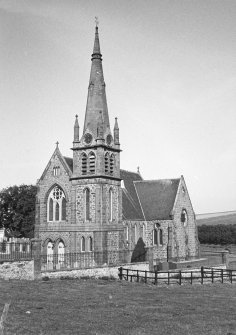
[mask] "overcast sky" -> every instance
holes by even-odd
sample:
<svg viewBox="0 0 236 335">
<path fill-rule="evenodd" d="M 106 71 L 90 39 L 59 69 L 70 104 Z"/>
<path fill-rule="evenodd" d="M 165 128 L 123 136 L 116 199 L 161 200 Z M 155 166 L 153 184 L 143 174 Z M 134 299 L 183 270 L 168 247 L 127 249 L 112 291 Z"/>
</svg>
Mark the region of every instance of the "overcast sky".
<svg viewBox="0 0 236 335">
<path fill-rule="evenodd" d="M 144 179 L 154 179 L 177 178 L 184 175 L 194 208 L 196 213 L 236 210 L 236 1 L 198 0 L 193 1 L 127 0 L 0 0 L 0 188 L 16 184 L 35 184 L 46 166 L 55 148 L 55 142 L 59 140 L 59 147 L 63 155 L 72 156 L 74 115 L 78 113 L 81 130 L 83 126 L 94 36 L 94 17 L 99 16 L 99 31 L 111 128 L 117 115 L 120 129 L 121 155 L 121 168 L 136 172 L 138 165 Z"/>
</svg>

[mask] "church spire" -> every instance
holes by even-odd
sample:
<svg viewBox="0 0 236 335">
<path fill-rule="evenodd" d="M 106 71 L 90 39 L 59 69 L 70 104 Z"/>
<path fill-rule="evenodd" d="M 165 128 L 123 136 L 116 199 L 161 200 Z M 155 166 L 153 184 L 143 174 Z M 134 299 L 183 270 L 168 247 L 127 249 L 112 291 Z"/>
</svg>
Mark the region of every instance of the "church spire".
<svg viewBox="0 0 236 335">
<path fill-rule="evenodd" d="M 100 49 L 99 35 L 98 30 L 97 22 L 96 20 L 95 35 L 94 46 L 91 61 L 92 61 L 88 91 L 87 102 L 85 117 L 84 127 L 83 134 L 88 131 L 92 133 L 96 138 L 98 125 L 100 118 L 100 114 L 102 114 L 103 125 L 104 127 L 104 132 L 110 132 L 110 127 L 105 89 L 105 85 L 103 73 L 102 62 L 102 55 Z"/>
</svg>

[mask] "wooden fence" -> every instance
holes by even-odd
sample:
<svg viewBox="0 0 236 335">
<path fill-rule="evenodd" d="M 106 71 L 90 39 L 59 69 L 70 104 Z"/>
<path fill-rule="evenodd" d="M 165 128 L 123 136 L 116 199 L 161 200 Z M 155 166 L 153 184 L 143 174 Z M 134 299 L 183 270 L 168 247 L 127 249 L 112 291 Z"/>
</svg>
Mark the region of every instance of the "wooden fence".
<svg viewBox="0 0 236 335">
<path fill-rule="evenodd" d="M 190 284 L 200 283 L 201 284 L 220 282 L 222 283 L 227 282 L 231 283 L 236 282 L 236 270 L 232 270 L 202 267 L 198 270 L 161 271 L 149 271 L 131 270 L 126 268 L 120 267 L 119 270 L 119 276 L 120 280 L 124 280 L 132 282 L 136 282 L 151 283 L 155 285 L 159 285 L 163 284 L 165 285 L 178 284 L 180 285 L 189 283 Z"/>
</svg>

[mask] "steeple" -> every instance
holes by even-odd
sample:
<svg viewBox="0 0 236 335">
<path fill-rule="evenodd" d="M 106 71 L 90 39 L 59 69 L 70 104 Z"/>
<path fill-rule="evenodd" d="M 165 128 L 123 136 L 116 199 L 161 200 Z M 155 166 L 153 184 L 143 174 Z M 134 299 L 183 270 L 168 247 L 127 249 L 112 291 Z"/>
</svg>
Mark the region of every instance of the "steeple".
<svg viewBox="0 0 236 335">
<path fill-rule="evenodd" d="M 85 117 L 84 125 L 83 134 L 87 131 L 91 132 L 96 139 L 97 135 L 97 130 L 100 118 L 101 118 L 100 113 L 102 116 L 104 131 L 103 133 L 110 132 L 110 127 L 105 89 L 105 85 L 103 73 L 102 62 L 102 55 L 100 51 L 100 47 L 98 29 L 97 22 L 96 24 L 95 31 L 95 35 L 94 46 L 91 61 L 92 61 L 88 91 L 87 102 Z"/>
</svg>

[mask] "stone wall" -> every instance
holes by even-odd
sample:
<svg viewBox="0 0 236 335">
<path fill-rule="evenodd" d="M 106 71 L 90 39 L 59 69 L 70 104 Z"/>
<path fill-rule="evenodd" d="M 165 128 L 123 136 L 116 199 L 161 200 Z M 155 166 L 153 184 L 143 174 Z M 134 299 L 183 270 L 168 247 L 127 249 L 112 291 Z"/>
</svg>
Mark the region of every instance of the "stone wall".
<svg viewBox="0 0 236 335">
<path fill-rule="evenodd" d="M 181 179 L 173 211 L 173 227 L 172 252 L 172 256 L 178 260 L 184 260 L 187 258 L 194 258 L 198 256 L 198 248 L 199 246 L 197 228 L 195 215 L 189 195 L 187 189 L 187 188 L 184 180 L 182 176 Z M 185 210 L 187 214 L 187 221 L 185 225 L 181 221 L 181 216 L 182 210 Z"/>
<path fill-rule="evenodd" d="M 127 245 L 130 250 L 134 250 L 137 242 L 141 237 L 147 248 L 152 247 L 153 259 L 166 260 L 167 258 L 167 249 L 168 241 L 170 232 L 172 228 L 172 224 L 173 224 L 172 220 L 166 220 L 144 221 L 135 221 L 123 221 L 125 231 L 128 227 L 128 236 Z M 163 238 L 163 245 L 153 245 L 153 231 L 156 226 L 162 230 Z M 126 230 L 124 234 L 126 237 Z"/>
<path fill-rule="evenodd" d="M 44 272 L 42 276 L 44 277 L 55 278 L 67 277 L 74 278 L 88 277 L 95 278 L 108 277 L 112 277 L 118 279 L 119 279 L 118 274 L 118 268 L 121 266 L 125 268 L 146 271 L 144 270 L 149 271 L 149 263 L 147 262 L 144 262 L 140 263 L 129 263 L 118 266 L 112 267 L 104 267 L 98 268 L 82 269 L 61 271 L 51 272 Z"/>
<path fill-rule="evenodd" d="M 12 279 L 29 280 L 34 280 L 34 259 L 29 261 L 8 262 L 4 262 L 3 264 L 0 264 L 0 278 L 3 279 L 8 280 Z"/>
</svg>

